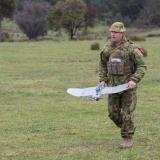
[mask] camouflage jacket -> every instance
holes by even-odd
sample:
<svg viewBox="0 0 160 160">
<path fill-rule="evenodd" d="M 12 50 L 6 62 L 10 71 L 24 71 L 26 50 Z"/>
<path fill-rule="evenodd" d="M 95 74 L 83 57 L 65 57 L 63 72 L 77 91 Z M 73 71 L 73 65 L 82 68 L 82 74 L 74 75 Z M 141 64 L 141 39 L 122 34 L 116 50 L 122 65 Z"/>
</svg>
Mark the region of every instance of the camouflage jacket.
<svg viewBox="0 0 160 160">
<path fill-rule="evenodd" d="M 147 68 L 143 59 L 142 55 L 139 50 L 132 45 L 130 44 L 128 40 L 124 39 L 120 44 L 116 45 L 110 42 L 103 48 L 100 54 L 100 61 L 99 70 L 100 82 L 103 81 L 105 81 L 106 82 L 108 86 L 114 86 L 125 83 L 129 82 L 131 80 L 137 83 L 142 79 L 145 74 Z"/>
</svg>

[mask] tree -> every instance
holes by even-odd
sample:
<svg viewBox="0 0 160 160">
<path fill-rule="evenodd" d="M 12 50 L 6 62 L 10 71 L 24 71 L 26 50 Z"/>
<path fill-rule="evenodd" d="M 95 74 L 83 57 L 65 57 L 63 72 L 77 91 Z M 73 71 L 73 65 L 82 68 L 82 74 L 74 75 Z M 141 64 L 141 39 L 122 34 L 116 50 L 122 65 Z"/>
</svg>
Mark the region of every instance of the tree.
<svg viewBox="0 0 160 160">
<path fill-rule="evenodd" d="M 110 12 L 111 12 L 111 7 L 109 6 L 114 4 L 112 4 L 112 0 L 107 1 L 105 0 L 85 0 L 85 1 L 87 4 L 88 5 L 95 7 L 97 14 L 98 15 L 96 15 L 99 20 L 103 20 L 103 22 L 106 18 L 107 13 Z"/>
<path fill-rule="evenodd" d="M 45 0 L 52 5 L 53 5 L 57 2 L 59 1 L 57 0 Z"/>
<path fill-rule="evenodd" d="M 144 8 L 141 13 L 140 19 L 142 19 L 138 22 L 144 25 L 149 25 L 160 26 L 160 9 L 159 11 L 160 5 L 160 0 L 155 0 L 151 1 L 149 0 L 145 0 L 145 3 Z"/>
<path fill-rule="evenodd" d="M 15 8 L 16 1 L 14 0 L 0 0 L 0 25 L 3 18 L 4 17 L 11 17 Z"/>
<path fill-rule="evenodd" d="M 86 31 L 89 26 L 92 27 L 94 26 L 95 20 L 97 16 L 97 12 L 96 8 L 92 5 L 91 4 L 87 4 L 87 10 L 85 16 L 85 29 Z"/>
<path fill-rule="evenodd" d="M 62 26 L 63 12 L 63 7 L 64 3 L 62 1 L 58 1 L 60 2 L 57 2 L 55 6 L 50 9 L 49 14 L 49 19 L 48 17 L 49 24 L 49 28 L 52 30 L 59 31 Z"/>
<path fill-rule="evenodd" d="M 26 34 L 29 39 L 34 39 L 38 37 L 38 36 L 42 36 L 46 34 L 48 30 L 48 12 L 49 4 L 46 2 L 41 0 L 39 1 L 35 1 L 27 0 L 29 1 L 24 1 L 22 5 L 16 13 L 15 16 L 15 20 L 18 25 L 22 31 Z"/>
<path fill-rule="evenodd" d="M 132 22 L 136 20 L 138 17 L 140 13 L 143 8 L 144 4 L 144 0 L 138 1 L 140 0 L 128 0 L 126 4 L 126 0 L 120 0 L 122 1 L 116 0 L 115 1 L 115 2 L 117 5 L 116 9 L 121 13 L 122 17 L 128 17 L 130 18 Z"/>
<path fill-rule="evenodd" d="M 68 32 L 70 39 L 73 39 L 74 35 L 76 35 L 77 31 L 82 27 L 84 26 L 84 22 L 86 10 L 86 3 L 82 0 L 65 0 L 64 2 L 60 2 L 56 3 L 56 5 L 52 8 L 52 12 L 51 12 L 49 20 L 50 22 L 50 27 L 52 28 L 54 26 L 59 26 L 59 28 L 56 27 L 56 29 L 60 29 L 60 27 L 62 27 Z M 58 14 L 58 18 L 56 17 Z"/>
<path fill-rule="evenodd" d="M 74 38 L 73 37 L 76 33 L 79 28 L 81 28 L 84 22 L 84 18 L 86 11 L 86 4 L 81 0 L 66 0 L 64 3 L 64 8 L 63 12 L 64 12 L 63 16 L 63 20 L 62 22 L 64 27 L 68 32 L 70 35 L 70 39 Z"/>
</svg>

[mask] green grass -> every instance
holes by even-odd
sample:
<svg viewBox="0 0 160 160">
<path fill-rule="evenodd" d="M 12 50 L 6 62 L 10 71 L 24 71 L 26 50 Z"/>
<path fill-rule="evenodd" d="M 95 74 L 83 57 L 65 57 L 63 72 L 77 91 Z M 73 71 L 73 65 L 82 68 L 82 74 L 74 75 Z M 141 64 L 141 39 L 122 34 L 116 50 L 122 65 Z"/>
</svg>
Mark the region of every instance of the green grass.
<svg viewBox="0 0 160 160">
<path fill-rule="evenodd" d="M 160 154 L 159 150 L 160 146 L 160 129 L 159 120 L 160 89 L 159 84 L 160 80 L 159 67 L 160 58 L 159 55 L 160 45 L 159 47 L 160 40 L 157 38 L 150 38 L 147 42 L 140 43 L 148 49 L 150 55 L 146 59 L 148 66 L 148 70 L 144 80 L 139 84 L 138 95 L 139 101 L 135 113 L 135 123 L 137 127 L 134 139 L 135 147 L 130 150 L 121 150 L 117 148 L 121 140 L 119 130 L 107 117 L 106 96 L 100 102 L 91 101 L 90 98 L 76 98 L 71 96 L 66 93 L 66 89 L 70 87 L 87 87 L 96 85 L 98 82 L 98 71 L 99 51 L 90 51 L 90 45 L 93 41 L 70 42 L 66 41 L 57 43 L 48 41 L 42 42 L 1 43 L 0 46 L 0 134 L 0 159 L 5 160 L 143 160 L 159 160 Z M 98 41 L 102 48 L 106 41 L 102 40 Z"/>
</svg>

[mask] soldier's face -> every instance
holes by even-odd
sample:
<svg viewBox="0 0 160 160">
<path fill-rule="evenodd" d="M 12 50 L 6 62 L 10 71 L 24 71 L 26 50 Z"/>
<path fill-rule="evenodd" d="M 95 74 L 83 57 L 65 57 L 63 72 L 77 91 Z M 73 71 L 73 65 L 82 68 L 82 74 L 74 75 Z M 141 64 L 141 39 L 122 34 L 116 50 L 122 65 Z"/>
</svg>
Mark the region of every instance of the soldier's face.
<svg viewBox="0 0 160 160">
<path fill-rule="evenodd" d="M 121 41 L 123 37 L 124 33 L 118 32 L 113 32 L 112 30 L 111 35 L 111 41 L 117 43 Z"/>
</svg>

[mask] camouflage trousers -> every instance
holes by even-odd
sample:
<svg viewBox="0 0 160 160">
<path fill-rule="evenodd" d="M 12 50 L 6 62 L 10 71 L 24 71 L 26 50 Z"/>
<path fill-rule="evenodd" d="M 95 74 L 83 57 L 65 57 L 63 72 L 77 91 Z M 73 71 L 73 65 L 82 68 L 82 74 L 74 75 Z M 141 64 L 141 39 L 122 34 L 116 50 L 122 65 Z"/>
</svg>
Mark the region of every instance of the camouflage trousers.
<svg viewBox="0 0 160 160">
<path fill-rule="evenodd" d="M 137 98 L 136 89 L 132 89 L 121 93 L 115 94 L 110 94 L 108 97 L 108 111 L 110 119 L 115 123 L 117 127 L 121 128 L 121 136 L 124 138 L 131 138 L 134 133 L 135 130 L 133 118 L 134 118 L 134 116 L 133 112 L 135 109 L 137 101 Z"/>
</svg>

